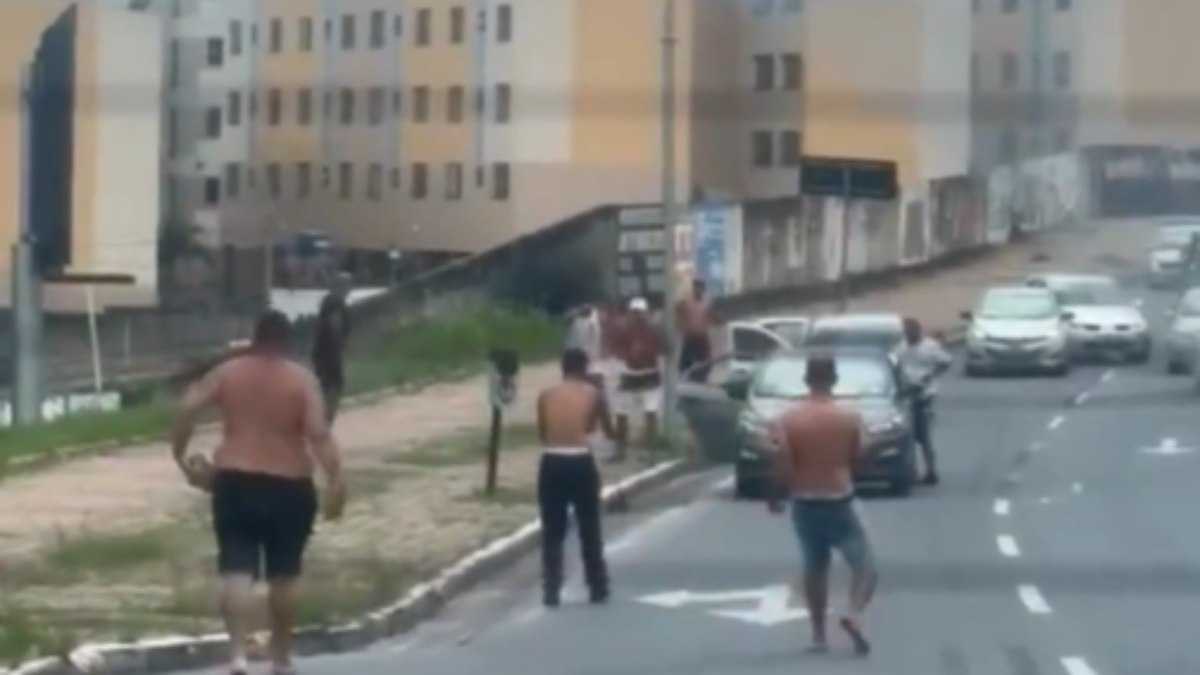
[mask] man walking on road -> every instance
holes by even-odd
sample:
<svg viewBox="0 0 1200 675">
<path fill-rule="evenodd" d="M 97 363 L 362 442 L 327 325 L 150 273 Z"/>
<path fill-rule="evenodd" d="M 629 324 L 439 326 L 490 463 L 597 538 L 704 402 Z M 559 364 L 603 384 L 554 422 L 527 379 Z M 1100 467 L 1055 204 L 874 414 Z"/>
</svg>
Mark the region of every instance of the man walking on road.
<svg viewBox="0 0 1200 675">
<path fill-rule="evenodd" d="M 250 349 L 216 366 L 186 392 L 172 432 L 172 455 L 191 485 L 211 492 L 214 529 L 217 541 L 222 611 L 230 638 L 232 674 L 245 675 L 253 583 L 264 573 L 269 586 L 269 614 L 272 634 L 271 657 L 275 675 L 292 673 L 291 655 L 297 588 L 305 552 L 319 503 L 313 479 L 314 458 L 328 478 L 324 514 L 330 521 L 341 517 L 346 494 L 338 448 L 330 435 L 317 382 L 306 368 L 288 359 L 292 327 L 284 315 L 272 310 L 259 319 Z M 211 407 L 220 413 L 224 436 L 211 465 L 199 457 L 188 457 L 187 450 L 200 413 Z"/>
<path fill-rule="evenodd" d="M 350 333 L 350 315 L 346 301 L 350 285 L 349 276 L 343 273 L 338 276 L 333 286 L 320 305 L 316 323 L 316 334 L 312 352 L 313 369 L 318 378 L 325 401 L 327 420 L 331 425 L 337 414 L 344 388 L 343 360 Z"/>
<path fill-rule="evenodd" d="M 921 323 L 912 317 L 904 319 L 904 343 L 897 352 L 897 358 L 908 384 L 915 389 L 911 399 L 914 441 L 920 446 L 925 467 L 925 472 L 922 482 L 928 485 L 936 485 L 939 481 L 936 455 L 932 439 L 932 418 L 936 389 L 936 380 L 952 366 L 953 358 L 937 340 L 925 335 Z"/>
<path fill-rule="evenodd" d="M 582 350 L 567 349 L 561 357 L 562 381 L 542 391 L 537 402 L 538 430 L 543 447 L 538 476 L 538 498 L 542 528 L 543 600 L 546 607 L 558 607 L 563 579 L 563 548 L 568 526 L 568 512 L 572 510 L 578 527 L 585 577 L 593 604 L 605 603 L 610 593 L 601 522 L 601 482 L 598 468 L 589 445 L 591 435 L 599 426 L 611 439 L 612 429 L 602 392 L 588 379 L 588 357 Z"/>
<path fill-rule="evenodd" d="M 660 362 L 666 354 L 666 344 L 660 330 L 650 319 L 648 302 L 639 296 L 630 302 L 630 313 L 621 329 L 619 351 L 622 361 L 622 368 L 618 380 L 618 411 L 616 435 L 617 450 L 613 457 L 613 461 L 624 461 L 627 453 L 630 431 L 630 418 L 637 415 L 643 418 L 643 446 L 649 448 L 656 442 L 658 413 L 662 403 L 662 376 Z"/>
<path fill-rule="evenodd" d="M 849 609 L 840 620 L 840 625 L 852 640 L 856 653 L 865 656 L 871 650 L 862 627 L 862 614 L 873 596 L 877 579 L 872 551 L 855 497 L 853 473 L 862 451 L 862 420 L 857 412 L 838 406 L 831 394 L 837 380 L 836 363 L 831 357 L 813 356 L 807 362 L 806 382 L 811 393 L 809 398 L 786 412 L 779 421 L 774 435 L 778 447 L 776 471 L 777 485 L 790 496 L 793 525 L 802 551 L 804 564 L 804 589 L 813 631 L 813 652 L 827 651 L 826 617 L 830 568 L 833 550 L 839 551 L 852 571 Z M 772 513 L 781 513 L 784 505 L 777 492 L 768 503 Z"/>
<path fill-rule="evenodd" d="M 682 298 L 675 307 L 677 327 L 682 337 L 679 359 L 679 369 L 681 373 L 688 373 L 692 380 L 698 382 L 707 382 L 709 371 L 707 367 L 695 367 L 712 359 L 712 351 L 710 332 L 715 321 L 705 296 L 706 288 L 704 281 L 698 279 L 693 281 L 691 297 Z"/>
</svg>

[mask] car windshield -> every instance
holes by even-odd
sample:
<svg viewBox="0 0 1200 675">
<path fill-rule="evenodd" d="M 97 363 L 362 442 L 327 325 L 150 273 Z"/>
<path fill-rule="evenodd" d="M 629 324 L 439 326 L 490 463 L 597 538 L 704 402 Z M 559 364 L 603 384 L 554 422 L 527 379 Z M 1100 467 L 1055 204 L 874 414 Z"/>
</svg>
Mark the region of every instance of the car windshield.
<svg viewBox="0 0 1200 675">
<path fill-rule="evenodd" d="M 884 327 L 818 327 L 809 334 L 806 345 L 817 347 L 871 347 L 885 349 L 890 349 L 896 346 L 902 339 L 902 331 L 898 328 L 892 329 Z"/>
<path fill-rule="evenodd" d="M 1194 292 L 1188 292 L 1180 301 L 1177 312 L 1181 316 L 1193 317 L 1200 316 L 1200 293 Z"/>
<path fill-rule="evenodd" d="M 763 327 L 781 337 L 789 344 L 797 347 L 803 344 L 808 334 L 808 323 L 804 321 L 774 321 L 765 323 L 764 322 Z"/>
<path fill-rule="evenodd" d="M 1157 238 L 1157 246 L 1162 247 L 1181 247 L 1189 244 L 1193 236 L 1200 235 L 1200 227 L 1193 226 L 1165 229 L 1160 231 Z"/>
<path fill-rule="evenodd" d="M 1129 304 L 1116 282 L 1102 281 L 1074 282 L 1054 289 L 1062 305 L 1070 306 L 1111 306 Z"/>
<path fill-rule="evenodd" d="M 986 319 L 1047 319 L 1058 313 L 1058 306 L 1053 294 L 1048 292 L 1007 291 L 998 292 L 992 291 L 985 296 L 977 313 L 978 317 Z"/>
<path fill-rule="evenodd" d="M 866 398 L 889 397 L 894 393 L 894 382 L 892 372 L 884 359 L 855 356 L 836 356 L 837 381 L 833 393 L 836 398 Z M 762 398 L 802 399 L 809 396 L 810 392 L 805 380 L 807 363 L 805 358 L 789 357 L 772 360 L 761 367 L 753 389 L 753 395 Z"/>
</svg>

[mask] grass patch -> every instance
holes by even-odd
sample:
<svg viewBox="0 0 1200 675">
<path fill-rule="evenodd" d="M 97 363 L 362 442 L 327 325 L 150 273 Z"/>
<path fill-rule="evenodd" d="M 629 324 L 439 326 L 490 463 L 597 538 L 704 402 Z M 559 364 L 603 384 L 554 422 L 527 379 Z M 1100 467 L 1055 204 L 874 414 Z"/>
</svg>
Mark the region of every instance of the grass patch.
<svg viewBox="0 0 1200 675">
<path fill-rule="evenodd" d="M 405 465 L 427 467 L 451 467 L 484 462 L 487 455 L 488 432 L 485 428 L 460 432 L 428 441 L 389 457 L 386 463 L 394 465 Z M 535 447 L 538 442 L 537 428 L 533 425 L 510 425 L 503 430 L 501 438 L 501 453 L 525 450 Z"/>
<path fill-rule="evenodd" d="M 555 353 L 561 345 L 562 329 L 559 322 L 549 316 L 529 310 L 490 307 L 471 313 L 434 320 L 411 321 L 399 324 L 362 344 L 354 346 L 347 363 L 347 389 L 349 393 L 363 393 L 395 386 L 417 385 L 482 371 L 491 346 L 507 346 L 518 350 L 523 364 L 541 360 Z M 27 427 L 0 429 L 0 476 L 20 469 L 13 461 L 45 456 L 64 448 L 163 435 L 167 430 L 171 415 L 170 397 L 161 388 L 151 394 L 138 396 L 142 403 L 118 412 L 85 414 Z"/>
</svg>

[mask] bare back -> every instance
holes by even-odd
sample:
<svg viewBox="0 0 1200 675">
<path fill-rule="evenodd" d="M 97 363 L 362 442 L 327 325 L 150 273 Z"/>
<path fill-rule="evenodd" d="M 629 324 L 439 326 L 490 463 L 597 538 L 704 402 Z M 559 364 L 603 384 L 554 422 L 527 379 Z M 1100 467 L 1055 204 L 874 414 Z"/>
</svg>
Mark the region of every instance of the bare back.
<svg viewBox="0 0 1200 675">
<path fill-rule="evenodd" d="M 599 391 L 592 385 L 583 381 L 566 380 L 543 390 L 538 401 L 538 420 L 543 446 L 550 448 L 581 448 L 588 447 L 590 435 L 595 431 L 601 415 L 601 406 Z"/>
<path fill-rule="evenodd" d="M 678 302 L 676 309 L 676 315 L 680 331 L 687 335 L 694 336 L 706 336 L 710 328 L 710 318 L 708 304 L 703 300 L 695 298 L 686 298 Z"/>
<path fill-rule="evenodd" d="M 785 414 L 779 422 L 780 448 L 780 471 L 793 497 L 805 499 L 834 499 L 850 496 L 854 493 L 853 472 L 861 451 L 861 419 L 857 412 L 841 408 L 831 400 L 811 400 L 798 405 Z"/>
<path fill-rule="evenodd" d="M 208 386 L 213 387 L 213 400 L 221 415 L 224 436 L 214 458 L 215 468 L 274 475 L 291 478 L 304 478 L 312 475 L 314 467 L 309 445 L 326 434 L 323 405 L 315 378 L 303 366 L 282 358 L 257 355 L 249 355 L 231 359 L 210 373 Z"/>
</svg>

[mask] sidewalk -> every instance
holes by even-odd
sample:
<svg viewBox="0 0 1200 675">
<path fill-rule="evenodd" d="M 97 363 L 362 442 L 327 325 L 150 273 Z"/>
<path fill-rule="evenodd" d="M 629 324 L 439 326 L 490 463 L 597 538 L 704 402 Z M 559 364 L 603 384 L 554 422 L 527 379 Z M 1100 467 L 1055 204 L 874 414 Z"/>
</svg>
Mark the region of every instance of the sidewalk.
<svg viewBox="0 0 1200 675">
<path fill-rule="evenodd" d="M 202 504 L 202 497 L 183 485 L 171 461 L 166 443 L 130 447 L 108 456 L 79 460 L 0 482 L 0 568 L 66 536 L 90 533 L 140 532 L 172 521 Z M 982 287 L 1041 269 L 1077 270 L 1096 267 L 1099 256 L 1124 254 L 1136 258 L 1149 235 L 1131 230 L 1104 229 L 1090 234 L 1061 234 L 1051 241 L 1014 246 L 973 265 L 852 301 L 851 310 L 895 311 L 918 316 L 933 328 L 950 329 L 958 325 L 957 313 L 970 307 Z M 397 396 L 365 407 L 344 411 L 335 428 L 351 471 L 360 477 L 381 480 L 387 476 L 379 470 L 431 441 L 473 430 L 481 446 L 489 416 L 484 378 L 432 386 L 418 394 Z M 373 499 L 352 510 L 349 522 L 328 537 L 318 537 L 319 546 L 337 546 L 353 539 L 376 540 L 420 541 L 422 546 L 436 546 L 432 539 L 448 533 L 480 541 L 508 526 L 510 522 L 480 522 L 472 506 L 448 512 L 427 513 L 426 494 L 469 490 L 481 480 L 482 465 L 457 468 L 450 485 L 416 481 L 410 469 L 405 476 L 403 493 L 383 500 Z M 534 393 L 557 378 L 554 365 L 539 364 L 522 369 L 519 400 L 506 422 L 510 425 L 532 424 Z M 504 471 L 523 490 L 532 474 L 532 460 L 517 454 L 505 460 Z M 197 438 L 197 447 L 210 450 L 217 438 L 211 432 Z M 1031 259 L 1038 249 L 1050 255 L 1051 261 L 1038 264 Z M 512 514 L 513 524 L 531 516 L 527 509 Z M 392 494 L 381 486 L 375 498 Z M 452 478 L 442 470 L 438 479 Z"/>
</svg>

